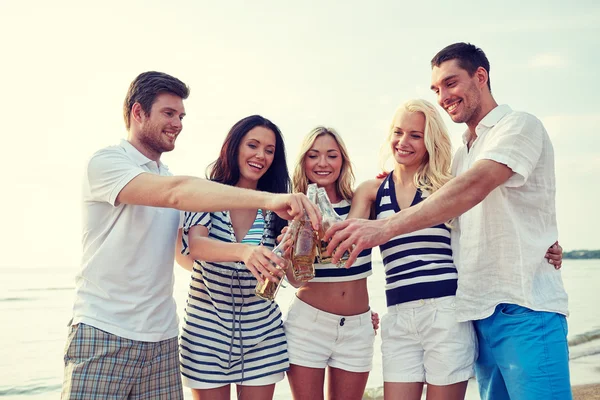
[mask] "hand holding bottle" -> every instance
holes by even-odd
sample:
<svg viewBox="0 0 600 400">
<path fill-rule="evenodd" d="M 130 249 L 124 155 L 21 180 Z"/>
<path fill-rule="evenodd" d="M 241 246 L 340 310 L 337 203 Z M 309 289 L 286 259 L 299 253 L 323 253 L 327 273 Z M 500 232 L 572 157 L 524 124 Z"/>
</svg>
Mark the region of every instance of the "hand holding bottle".
<svg viewBox="0 0 600 400">
<path fill-rule="evenodd" d="M 274 267 L 278 276 L 282 276 L 289 263 L 289 256 L 285 257 L 285 247 L 289 245 L 293 238 L 292 236 L 294 231 L 293 227 L 295 223 L 292 223 L 292 229 L 288 229 L 283 232 L 283 236 L 280 243 L 273 249 L 272 254 L 283 262 L 283 266 L 277 262 L 276 266 L 271 260 L 271 267 Z M 270 278 L 274 276 L 269 272 L 270 275 L 266 275 L 268 279 L 264 280 L 259 279 L 256 286 L 255 291 L 257 296 L 263 299 L 273 301 L 278 291 L 283 279 L 274 280 Z"/>
<path fill-rule="evenodd" d="M 246 267 L 259 282 L 263 282 L 265 278 L 275 283 L 277 283 L 282 276 L 283 278 L 283 271 L 288 263 L 279 255 L 272 251 L 268 248 L 263 246 L 247 246 L 243 253 L 243 261 Z"/>
</svg>

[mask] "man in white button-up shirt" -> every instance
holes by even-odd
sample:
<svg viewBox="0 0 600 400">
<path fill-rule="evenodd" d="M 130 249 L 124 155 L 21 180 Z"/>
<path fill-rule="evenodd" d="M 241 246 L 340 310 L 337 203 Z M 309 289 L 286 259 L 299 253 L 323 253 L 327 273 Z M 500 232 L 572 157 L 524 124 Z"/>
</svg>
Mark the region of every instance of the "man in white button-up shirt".
<svg viewBox="0 0 600 400">
<path fill-rule="evenodd" d="M 272 210 L 287 220 L 307 211 L 317 229 L 320 216 L 316 208 L 305 196 L 296 194 L 275 194 L 223 185 L 193 177 L 173 176 L 160 160 L 161 154 L 174 149 L 176 139 L 182 130 L 182 120 L 185 114 L 183 103 L 189 93 L 187 86 L 178 79 L 160 72 L 146 72 L 139 75 L 131 84 L 124 103 L 124 117 L 129 137 L 118 145 L 105 148 L 95 153 L 87 163 L 83 185 L 83 250 L 82 267 L 76 278 L 75 302 L 64 358 L 65 367 L 62 399 L 183 399 L 178 356 L 178 320 L 173 294 L 173 274 L 175 243 L 179 221 L 179 210 L 201 212 L 239 209 L 243 208 Z M 261 270 L 263 277 L 281 274 L 268 260 L 264 260 Z M 270 260 L 285 267 L 282 259 L 271 253 Z"/>
<path fill-rule="evenodd" d="M 555 183 L 553 146 L 541 122 L 530 114 L 512 111 L 508 106 L 498 106 L 491 93 L 488 61 L 482 50 L 470 44 L 456 43 L 441 50 L 432 61 L 432 89 L 437 95 L 439 104 L 456 123 L 465 123 L 468 128 L 464 135 L 465 146 L 459 149 L 454 158 L 452 168 L 456 177 L 422 203 L 384 220 L 373 221 L 357 220 L 341 223 L 326 233 L 333 237 L 329 247 L 339 254 L 355 246 L 348 263 L 363 249 L 384 243 L 395 236 L 437 224 L 455 217 L 452 240 L 454 260 L 459 273 L 456 300 L 457 315 L 460 321 L 473 320 L 479 341 L 479 357 L 475 366 L 482 399 L 571 399 L 567 339 L 567 297 L 559 271 L 548 267 L 544 255 L 557 238 L 555 207 Z"/>
</svg>

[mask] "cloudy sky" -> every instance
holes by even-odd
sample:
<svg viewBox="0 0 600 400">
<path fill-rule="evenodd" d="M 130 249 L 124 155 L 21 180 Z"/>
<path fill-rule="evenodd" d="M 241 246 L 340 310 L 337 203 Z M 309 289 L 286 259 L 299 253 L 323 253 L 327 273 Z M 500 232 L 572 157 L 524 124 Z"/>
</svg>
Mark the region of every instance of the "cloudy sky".
<svg viewBox="0 0 600 400">
<path fill-rule="evenodd" d="M 191 86 L 191 95 L 185 104 L 188 113 L 175 151 L 164 156 L 165 163 L 177 174 L 203 175 L 206 165 L 215 158 L 225 135 L 234 122 L 256 112 L 278 123 L 287 141 L 289 163 L 292 168 L 301 138 L 319 123 L 337 128 L 346 140 L 360 182 L 378 172 L 378 153 L 394 110 L 403 100 L 415 97 L 436 101 L 431 91 L 429 61 L 440 48 L 457 41 L 469 41 L 483 48 L 491 62 L 491 83 L 496 101 L 534 114 L 543 120 L 555 146 L 558 187 L 557 203 L 561 244 L 567 249 L 600 248 L 596 226 L 600 225 L 598 208 L 600 164 L 600 108 L 598 75 L 600 39 L 600 4 L 592 1 L 514 1 L 470 3 L 469 9 L 451 2 L 347 1 L 101 1 L 28 1 L 0 0 L 0 37 L 2 92 L 0 99 L 4 153 L 0 266 L 77 266 L 80 256 L 80 187 L 84 162 L 97 148 L 116 143 L 126 135 L 121 115 L 121 105 L 129 82 L 143 70 L 160 70 L 178 77 Z M 445 117 L 456 149 L 464 128 Z"/>
</svg>

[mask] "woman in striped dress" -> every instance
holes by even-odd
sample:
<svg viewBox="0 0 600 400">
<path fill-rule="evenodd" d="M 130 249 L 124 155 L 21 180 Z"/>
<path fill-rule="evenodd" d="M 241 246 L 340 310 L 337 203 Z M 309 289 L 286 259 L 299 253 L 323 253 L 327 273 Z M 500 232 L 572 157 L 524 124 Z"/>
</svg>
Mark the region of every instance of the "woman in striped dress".
<svg viewBox="0 0 600 400">
<path fill-rule="evenodd" d="M 182 252 L 195 260 L 185 314 L 180 346 L 182 375 L 184 384 L 192 389 L 194 399 L 230 399 L 230 384 L 237 384 L 238 399 L 270 399 L 273 395 L 275 383 L 283 379 L 289 366 L 286 341 L 280 311 L 276 303 L 262 300 L 255 295 L 256 280 L 269 275 L 275 282 L 282 273 L 271 262 L 284 266 L 284 261 L 271 252 L 277 235 L 286 223 L 269 211 L 259 209 L 201 213 L 186 213 L 183 219 Z M 255 115 L 243 119 L 232 127 L 225 140 L 218 159 L 209 167 L 211 180 L 243 188 L 279 193 L 289 192 L 289 178 L 282 135 L 276 125 L 261 116 Z"/>
<path fill-rule="evenodd" d="M 351 268 L 339 268 L 332 264 L 315 264 L 315 278 L 303 285 L 293 280 L 292 274 L 288 272 L 288 279 L 296 287 L 300 287 L 286 317 L 284 325 L 288 342 L 288 350 L 291 363 L 288 378 L 294 399 L 318 400 L 324 398 L 325 374 L 327 369 L 328 377 L 327 397 L 331 399 L 361 399 L 371 370 L 375 329 L 378 323 L 378 317 L 372 322 L 366 280 L 371 273 L 371 252 L 369 248 L 363 252 Z M 354 177 L 346 148 L 340 136 L 332 128 L 316 127 L 304 139 L 293 176 L 293 192 L 305 193 L 310 182 L 324 188 L 337 213 L 343 218 L 348 215 L 353 194 L 352 188 Z"/>
<path fill-rule="evenodd" d="M 386 296 L 388 311 L 382 319 L 382 349 L 385 398 L 416 400 L 421 399 L 424 383 L 427 383 L 427 399 L 464 400 L 468 380 L 474 375 L 474 363 L 477 356 L 477 341 L 471 322 L 456 322 L 454 298 L 457 288 L 457 270 L 453 263 L 450 232 L 451 222 L 392 238 L 380 247 L 386 274 Z M 349 217 L 366 218 L 374 214 L 376 219 L 383 219 L 424 200 L 452 178 L 450 171 L 451 153 L 451 142 L 441 117 L 433 105 L 423 100 L 410 100 L 398 108 L 394 116 L 389 135 L 389 147 L 395 161 L 393 171 L 385 177 L 365 182 L 357 188 Z"/>
</svg>

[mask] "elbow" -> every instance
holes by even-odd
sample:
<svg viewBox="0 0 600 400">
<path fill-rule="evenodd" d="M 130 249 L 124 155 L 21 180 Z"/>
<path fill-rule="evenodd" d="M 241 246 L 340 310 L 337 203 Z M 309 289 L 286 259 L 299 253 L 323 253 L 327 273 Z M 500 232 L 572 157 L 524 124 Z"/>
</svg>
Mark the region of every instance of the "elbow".
<svg viewBox="0 0 600 400">
<path fill-rule="evenodd" d="M 470 185 L 470 189 L 464 193 L 467 199 L 468 204 L 468 209 L 472 208 L 482 202 L 489 194 L 493 188 L 490 188 L 486 185 L 482 184 L 482 180 L 478 182 L 474 182 Z"/>
<path fill-rule="evenodd" d="M 175 256 L 175 260 L 178 265 L 183 268 L 187 270 L 192 272 L 193 270 L 194 260 L 191 256 L 187 255 L 181 254 L 180 249 L 179 247 L 176 251 Z"/>
<path fill-rule="evenodd" d="M 483 201 L 487 195 L 488 194 L 484 191 L 477 191 L 470 196 L 471 207 L 475 206 Z"/>
</svg>

